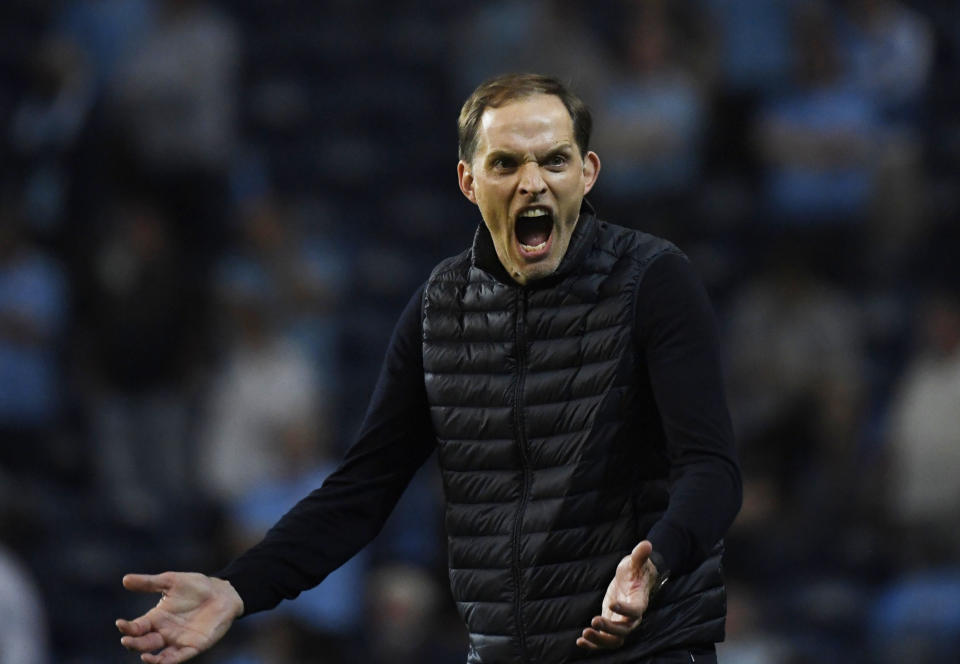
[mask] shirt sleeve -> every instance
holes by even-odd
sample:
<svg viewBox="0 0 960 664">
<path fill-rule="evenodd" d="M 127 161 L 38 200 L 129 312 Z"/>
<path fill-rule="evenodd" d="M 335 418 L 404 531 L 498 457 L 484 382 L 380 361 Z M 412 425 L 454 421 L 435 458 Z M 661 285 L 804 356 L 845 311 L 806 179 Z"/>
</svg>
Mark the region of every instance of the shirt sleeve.
<svg viewBox="0 0 960 664">
<path fill-rule="evenodd" d="M 340 466 L 315 490 L 299 502 L 270 529 L 264 539 L 215 575 L 230 582 L 244 601 L 244 615 L 272 608 L 285 598 L 289 599 L 316 585 L 365 546 L 381 529 L 408 483 L 435 447 L 435 436 L 429 416 L 422 367 L 421 303 L 424 289 L 422 285 L 406 306 L 394 330 L 382 369 L 357 440 L 347 452 Z"/>
<path fill-rule="evenodd" d="M 686 258 L 677 254 L 660 255 L 649 267 L 637 291 L 636 324 L 636 342 L 646 361 L 651 386 L 665 437 L 670 465 L 670 494 L 668 508 L 647 534 L 665 568 L 675 574 L 691 569 L 705 558 L 731 525 L 741 505 L 742 485 L 720 363 L 719 336 L 714 315 L 706 292 Z"/>
</svg>

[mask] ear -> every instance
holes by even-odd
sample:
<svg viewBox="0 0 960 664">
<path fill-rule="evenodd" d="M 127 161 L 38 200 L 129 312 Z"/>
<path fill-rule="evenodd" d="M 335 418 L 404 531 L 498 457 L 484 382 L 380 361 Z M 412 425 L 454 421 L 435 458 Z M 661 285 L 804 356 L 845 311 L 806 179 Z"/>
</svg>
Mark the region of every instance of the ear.
<svg viewBox="0 0 960 664">
<path fill-rule="evenodd" d="M 457 166 L 457 170 L 460 190 L 467 199 L 477 205 L 477 201 L 474 189 L 474 178 L 470 166 L 465 161 L 460 160 Z"/>
<path fill-rule="evenodd" d="M 592 151 L 588 151 L 584 159 L 583 167 L 583 171 L 585 183 L 585 187 L 584 194 L 589 193 L 597 179 L 601 169 L 601 163 L 598 155 Z"/>
</svg>

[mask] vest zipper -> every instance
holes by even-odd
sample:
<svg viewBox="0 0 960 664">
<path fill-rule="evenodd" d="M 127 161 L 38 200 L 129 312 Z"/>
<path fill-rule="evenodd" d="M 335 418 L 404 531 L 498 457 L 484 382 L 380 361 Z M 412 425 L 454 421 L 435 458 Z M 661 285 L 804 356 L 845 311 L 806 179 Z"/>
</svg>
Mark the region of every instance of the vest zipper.
<svg viewBox="0 0 960 664">
<path fill-rule="evenodd" d="M 514 607 L 522 661 L 528 662 L 525 626 L 522 611 L 521 580 L 522 575 L 520 558 L 522 526 L 531 488 L 531 473 L 527 450 L 527 441 L 523 413 L 523 391 L 525 380 L 526 366 L 525 319 L 527 300 L 527 291 L 521 287 L 518 292 L 515 334 L 517 373 L 514 395 L 514 426 L 523 476 L 523 481 L 520 502 L 513 526 L 513 560 L 512 573 L 515 586 L 515 598 Z"/>
</svg>

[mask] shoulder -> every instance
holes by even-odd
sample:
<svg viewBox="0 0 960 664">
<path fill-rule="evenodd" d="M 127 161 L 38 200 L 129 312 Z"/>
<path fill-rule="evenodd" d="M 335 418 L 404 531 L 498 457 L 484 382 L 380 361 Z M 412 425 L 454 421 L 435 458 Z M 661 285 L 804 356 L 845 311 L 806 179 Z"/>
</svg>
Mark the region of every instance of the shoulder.
<svg viewBox="0 0 960 664">
<path fill-rule="evenodd" d="M 439 262 L 433 269 L 427 281 L 427 285 L 439 282 L 448 281 L 460 275 L 463 275 L 472 263 L 472 252 L 469 248 L 458 254 L 447 258 Z"/>
<path fill-rule="evenodd" d="M 715 319 L 708 293 L 694 267 L 683 253 L 678 251 L 665 250 L 657 253 L 650 259 L 634 294 L 635 321 L 642 337 L 647 336 L 651 338 L 677 336 L 681 337 L 712 338 L 715 333 Z"/>
<path fill-rule="evenodd" d="M 468 249 L 456 255 L 442 260 L 435 266 L 421 289 L 420 308 L 420 316 L 426 316 L 428 310 L 444 310 L 455 306 L 459 299 L 459 294 L 469 280 L 469 274 L 472 263 L 472 252 Z"/>
<path fill-rule="evenodd" d="M 625 259 L 639 265 L 642 271 L 662 256 L 669 255 L 676 256 L 686 261 L 686 256 L 675 244 L 661 237 L 639 230 L 629 228 L 598 219 L 597 226 L 596 247 L 600 252 L 607 253 L 621 260 Z"/>
</svg>

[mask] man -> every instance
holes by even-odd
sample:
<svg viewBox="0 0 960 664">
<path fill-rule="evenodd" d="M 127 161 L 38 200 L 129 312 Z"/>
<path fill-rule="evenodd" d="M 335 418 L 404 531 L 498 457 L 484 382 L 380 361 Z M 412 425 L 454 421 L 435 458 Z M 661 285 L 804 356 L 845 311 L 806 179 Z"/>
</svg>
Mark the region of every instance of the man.
<svg viewBox="0 0 960 664">
<path fill-rule="evenodd" d="M 483 83 L 466 102 L 460 115 L 459 185 L 483 216 L 470 249 L 441 263 L 401 314 L 362 431 L 338 471 L 282 519 L 260 543 L 215 577 L 184 573 L 125 576 L 123 585 L 132 590 L 164 593 L 158 605 L 136 621 L 118 621 L 124 646 L 142 652 L 147 664 L 179 663 L 217 642 L 237 616 L 269 608 L 319 582 L 375 535 L 415 471 L 435 448 L 444 480 L 451 589 L 471 637 L 468 662 L 713 662 L 715 642 L 723 638 L 725 600 L 720 570 L 721 538 L 739 509 L 741 484 L 718 363 L 716 334 L 707 298 L 681 253 L 666 241 L 600 221 L 580 207 L 601 171 L 599 157 L 588 149 L 591 121 L 585 105 L 556 80 L 536 75 L 508 75 Z"/>
</svg>

